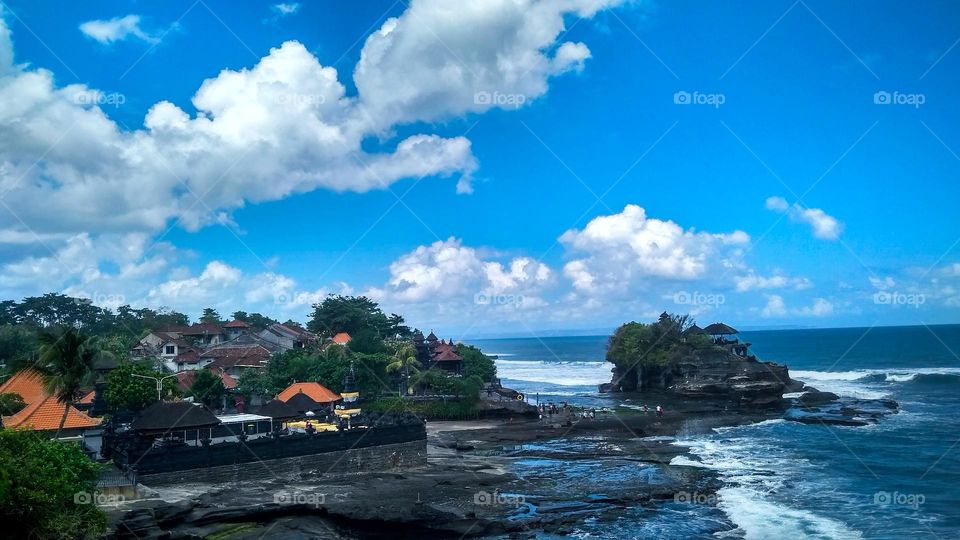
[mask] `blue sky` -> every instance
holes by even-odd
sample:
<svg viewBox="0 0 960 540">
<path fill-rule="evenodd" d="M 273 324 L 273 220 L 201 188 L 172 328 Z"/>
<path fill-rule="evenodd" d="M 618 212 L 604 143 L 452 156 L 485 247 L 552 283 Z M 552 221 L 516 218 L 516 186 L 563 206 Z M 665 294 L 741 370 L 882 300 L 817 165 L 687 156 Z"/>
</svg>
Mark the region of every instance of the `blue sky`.
<svg viewBox="0 0 960 540">
<path fill-rule="evenodd" d="M 419 326 L 461 335 L 604 327 L 669 311 L 691 311 L 701 323 L 721 319 L 744 326 L 824 326 L 955 323 L 960 305 L 960 228 L 955 209 L 960 191 L 959 7 L 945 2 L 758 2 L 490 1 L 457 10 L 438 0 L 403 2 L 100 2 L 92 5 L 5 0 L 0 45 L 0 232 L 0 296 L 11 298 L 53 290 L 90 297 L 100 304 L 166 305 L 195 315 L 205 304 L 304 319 L 310 303 L 330 293 L 368 294 Z"/>
</svg>

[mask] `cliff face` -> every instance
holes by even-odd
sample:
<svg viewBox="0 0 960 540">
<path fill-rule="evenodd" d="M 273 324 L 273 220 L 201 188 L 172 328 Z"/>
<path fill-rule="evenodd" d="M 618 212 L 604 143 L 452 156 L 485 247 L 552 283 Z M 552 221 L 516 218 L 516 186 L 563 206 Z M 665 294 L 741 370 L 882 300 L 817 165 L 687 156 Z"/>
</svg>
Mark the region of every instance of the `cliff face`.
<svg viewBox="0 0 960 540">
<path fill-rule="evenodd" d="M 614 367 L 612 382 L 600 386 L 600 391 L 605 392 L 657 390 L 670 392 L 681 396 L 731 400 L 745 406 L 763 406 L 779 402 L 785 392 L 797 391 L 804 387 L 802 383 L 790 379 L 787 367 L 776 363 L 759 361 L 752 355 L 740 355 L 719 349 L 693 352 L 682 359 L 665 366 L 649 366 L 626 369 Z"/>
</svg>

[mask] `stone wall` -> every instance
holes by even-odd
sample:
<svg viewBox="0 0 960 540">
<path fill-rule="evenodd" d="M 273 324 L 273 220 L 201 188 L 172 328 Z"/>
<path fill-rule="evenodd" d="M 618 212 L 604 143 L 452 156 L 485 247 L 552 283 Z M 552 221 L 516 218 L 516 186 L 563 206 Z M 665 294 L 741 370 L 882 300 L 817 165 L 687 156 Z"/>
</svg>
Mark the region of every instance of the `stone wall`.
<svg viewBox="0 0 960 540">
<path fill-rule="evenodd" d="M 427 456 L 426 439 L 409 442 L 366 447 L 333 452 L 270 460 L 146 475 L 140 475 L 139 481 L 146 486 L 173 484 L 217 483 L 236 482 L 300 476 L 302 474 L 322 474 L 330 471 L 341 472 L 362 472 L 412 468 L 425 466 Z"/>
</svg>

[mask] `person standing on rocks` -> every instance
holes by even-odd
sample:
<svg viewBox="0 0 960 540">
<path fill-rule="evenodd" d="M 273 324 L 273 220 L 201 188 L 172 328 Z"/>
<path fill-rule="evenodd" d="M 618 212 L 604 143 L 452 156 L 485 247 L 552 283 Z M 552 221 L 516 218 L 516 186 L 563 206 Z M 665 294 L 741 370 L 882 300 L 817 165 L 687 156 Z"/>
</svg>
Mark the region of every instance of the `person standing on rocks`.
<svg viewBox="0 0 960 540">
<path fill-rule="evenodd" d="M 663 415 L 663 408 L 659 405 L 657 405 L 656 410 L 656 414 L 658 417 L 662 417 Z"/>
</svg>

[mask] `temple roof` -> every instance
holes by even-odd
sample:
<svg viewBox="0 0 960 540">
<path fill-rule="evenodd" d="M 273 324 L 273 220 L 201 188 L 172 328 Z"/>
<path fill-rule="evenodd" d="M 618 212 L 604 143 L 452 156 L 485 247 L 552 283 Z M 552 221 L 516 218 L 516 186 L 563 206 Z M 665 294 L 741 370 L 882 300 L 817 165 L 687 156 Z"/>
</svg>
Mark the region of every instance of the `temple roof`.
<svg viewBox="0 0 960 540">
<path fill-rule="evenodd" d="M 300 382 L 292 384 L 277 395 L 277 399 L 287 402 L 297 394 L 305 394 L 315 402 L 321 404 L 332 403 L 340 400 L 341 396 L 316 382 Z"/>
<path fill-rule="evenodd" d="M 263 416 L 267 416 L 276 419 L 296 418 L 301 415 L 296 409 L 296 408 L 285 402 L 278 399 L 274 399 L 264 405 L 257 410 L 256 413 Z"/>
<path fill-rule="evenodd" d="M 732 327 L 723 323 L 718 322 L 710 325 L 703 329 L 703 333 L 714 335 L 723 335 L 738 334 L 739 332 Z"/>
<path fill-rule="evenodd" d="M 20 411 L 13 415 L 2 417 L 3 426 L 7 428 L 24 428 L 43 431 L 52 431 L 57 430 L 64 412 L 64 405 L 46 391 L 41 375 L 34 370 L 26 369 L 15 374 L 0 386 L 0 393 L 11 393 L 18 394 L 27 405 Z M 89 417 L 71 404 L 64 425 L 64 429 L 76 429 L 94 427 L 101 423 L 99 419 Z"/>
<path fill-rule="evenodd" d="M 160 401 L 154 403 L 142 411 L 131 424 L 131 428 L 137 431 L 165 431 L 189 429 L 204 427 L 211 427 L 219 424 L 220 420 L 208 409 L 204 406 L 182 401 L 166 402 Z"/>
</svg>

